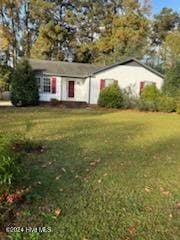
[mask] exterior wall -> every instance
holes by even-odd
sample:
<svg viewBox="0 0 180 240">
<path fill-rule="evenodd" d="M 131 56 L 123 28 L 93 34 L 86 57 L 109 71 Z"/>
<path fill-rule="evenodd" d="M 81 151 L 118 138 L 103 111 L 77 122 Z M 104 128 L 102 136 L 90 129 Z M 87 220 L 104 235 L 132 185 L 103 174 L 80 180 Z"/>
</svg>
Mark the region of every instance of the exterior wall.
<svg viewBox="0 0 180 240">
<path fill-rule="evenodd" d="M 47 77 L 56 77 L 56 94 L 50 93 L 39 92 L 40 97 L 40 101 L 49 101 L 53 98 L 62 101 L 76 101 L 85 102 L 89 103 L 89 92 L 90 94 L 90 104 L 96 104 L 99 96 L 100 90 L 100 79 L 110 79 L 117 80 L 119 85 L 123 89 L 131 87 L 134 95 L 138 96 L 140 88 L 140 82 L 144 81 L 148 82 L 155 82 L 158 89 L 160 89 L 163 83 L 163 79 L 150 71 L 141 66 L 120 65 L 110 69 L 108 69 L 94 75 L 94 76 L 86 78 L 61 77 L 53 75 L 46 75 L 38 74 L 35 76 L 40 78 Z M 75 81 L 74 90 L 74 98 L 68 98 L 68 81 Z M 89 88 L 90 85 L 90 90 Z"/>
<path fill-rule="evenodd" d="M 58 77 L 54 75 L 53 76 L 47 75 L 36 75 L 37 78 L 41 78 L 42 79 L 44 77 L 50 77 L 48 78 L 56 77 L 56 92 L 55 94 L 51 93 L 39 92 L 40 100 L 40 101 L 49 102 L 52 98 L 55 99 L 60 100 L 61 98 L 60 86 L 61 82 L 61 77 Z"/>
<path fill-rule="evenodd" d="M 140 84 L 140 82 L 144 81 L 148 82 L 152 82 L 156 83 L 157 88 L 160 89 L 162 86 L 163 82 L 163 78 L 160 77 L 148 70 L 141 66 L 135 66 L 122 65 L 109 69 L 96 74 L 91 78 L 91 94 L 90 103 L 93 104 L 97 104 L 97 102 L 100 90 L 100 80 L 103 79 L 113 79 L 118 81 L 118 85 L 123 89 L 128 88 L 126 87 L 131 87 L 132 90 L 134 95 L 139 96 Z"/>
<path fill-rule="evenodd" d="M 86 79 L 81 78 L 63 77 L 62 78 L 62 96 L 61 100 L 64 101 L 78 101 L 87 102 L 87 83 Z M 68 97 L 68 81 L 74 81 L 74 97 L 72 98 Z"/>
</svg>

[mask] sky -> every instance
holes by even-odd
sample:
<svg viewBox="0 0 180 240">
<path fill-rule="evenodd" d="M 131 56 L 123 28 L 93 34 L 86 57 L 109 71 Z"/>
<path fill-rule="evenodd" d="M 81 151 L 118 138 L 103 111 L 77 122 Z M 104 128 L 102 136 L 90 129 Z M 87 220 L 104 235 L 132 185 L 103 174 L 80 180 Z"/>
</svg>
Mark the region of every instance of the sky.
<svg viewBox="0 0 180 240">
<path fill-rule="evenodd" d="M 162 8 L 165 7 L 172 8 L 178 12 L 180 12 L 180 0 L 152 0 L 152 9 L 153 13 L 159 13 Z"/>
</svg>

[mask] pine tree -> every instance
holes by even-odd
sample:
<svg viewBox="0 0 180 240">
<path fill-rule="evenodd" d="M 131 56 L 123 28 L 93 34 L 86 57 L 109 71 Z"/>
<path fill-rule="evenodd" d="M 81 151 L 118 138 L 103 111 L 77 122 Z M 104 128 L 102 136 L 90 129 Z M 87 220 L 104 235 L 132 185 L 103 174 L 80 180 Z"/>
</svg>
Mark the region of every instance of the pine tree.
<svg viewBox="0 0 180 240">
<path fill-rule="evenodd" d="M 11 100 L 13 105 L 18 106 L 28 106 L 37 105 L 39 100 L 38 88 L 37 85 L 34 73 L 28 61 L 29 60 L 23 59 L 17 64 L 17 67 L 14 72 L 13 74 L 11 88 Z"/>
</svg>

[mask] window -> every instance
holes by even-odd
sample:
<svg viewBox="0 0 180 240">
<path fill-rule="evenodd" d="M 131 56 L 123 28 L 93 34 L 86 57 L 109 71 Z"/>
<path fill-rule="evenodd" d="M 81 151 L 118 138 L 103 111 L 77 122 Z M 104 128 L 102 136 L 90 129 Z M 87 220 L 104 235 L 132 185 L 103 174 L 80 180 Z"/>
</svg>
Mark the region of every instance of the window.
<svg viewBox="0 0 180 240">
<path fill-rule="evenodd" d="M 114 83 L 114 79 L 105 79 L 105 87 L 106 87 Z"/>
<path fill-rule="evenodd" d="M 110 79 L 101 79 L 100 82 L 100 90 L 101 90 L 106 87 L 112 84 L 117 84 L 118 86 L 118 80 Z"/>
<path fill-rule="evenodd" d="M 51 91 L 51 83 L 50 78 L 43 78 L 43 92 L 48 93 L 52 92 Z"/>
<path fill-rule="evenodd" d="M 38 90 L 41 91 L 41 78 L 40 77 L 36 77 L 37 87 L 38 85 Z"/>
<path fill-rule="evenodd" d="M 143 91 L 145 87 L 151 85 L 155 85 L 156 87 L 156 83 L 151 81 L 144 81 L 140 82 L 140 93 Z"/>
</svg>

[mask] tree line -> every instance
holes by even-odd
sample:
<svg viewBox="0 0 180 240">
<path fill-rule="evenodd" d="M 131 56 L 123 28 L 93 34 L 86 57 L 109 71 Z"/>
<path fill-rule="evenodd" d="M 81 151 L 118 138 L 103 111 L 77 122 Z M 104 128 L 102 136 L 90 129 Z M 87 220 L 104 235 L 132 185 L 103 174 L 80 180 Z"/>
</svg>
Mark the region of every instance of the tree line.
<svg viewBox="0 0 180 240">
<path fill-rule="evenodd" d="M 15 67 L 18 58 L 24 56 L 28 58 L 33 58 L 53 60 L 84 62 L 88 63 L 101 62 L 105 64 L 113 63 L 128 57 L 134 57 L 138 59 L 145 59 L 148 64 L 162 71 L 166 65 L 170 65 L 179 58 L 180 50 L 180 17 L 179 13 L 168 8 L 163 8 L 160 13 L 152 17 L 150 0 L 141 1 L 137 0 L 61 0 L 0 0 L 0 50 L 1 60 L 9 63 L 10 59 Z"/>
</svg>

